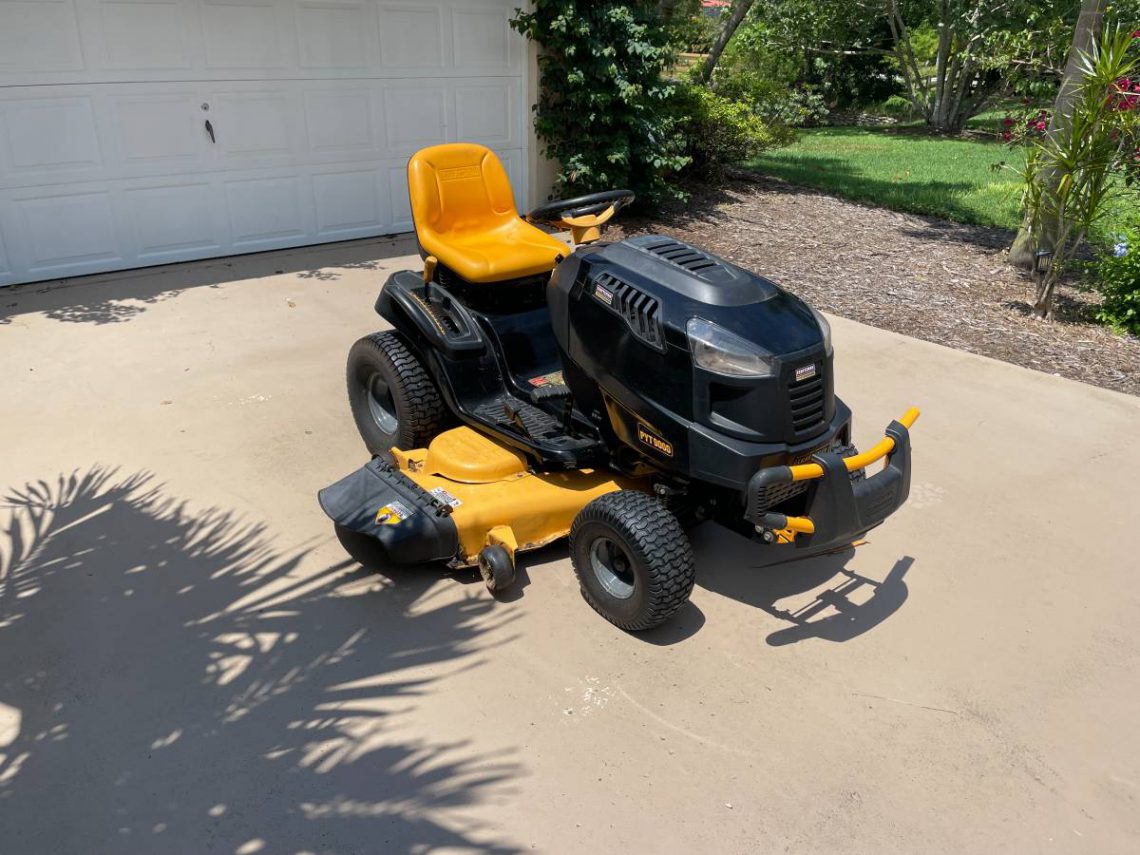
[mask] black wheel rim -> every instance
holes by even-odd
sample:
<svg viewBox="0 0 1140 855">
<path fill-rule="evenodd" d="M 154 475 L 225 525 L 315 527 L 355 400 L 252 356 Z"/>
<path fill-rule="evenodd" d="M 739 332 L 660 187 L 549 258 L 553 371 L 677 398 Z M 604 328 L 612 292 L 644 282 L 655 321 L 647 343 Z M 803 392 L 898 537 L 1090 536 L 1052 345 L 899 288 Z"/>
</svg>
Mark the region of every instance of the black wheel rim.
<svg viewBox="0 0 1140 855">
<path fill-rule="evenodd" d="M 373 372 L 368 378 L 366 385 L 368 397 L 368 406 L 369 412 L 376 426 L 385 434 L 396 434 L 398 426 L 397 418 L 395 414 L 395 405 L 387 382 L 379 372 Z"/>
<path fill-rule="evenodd" d="M 634 596 L 635 578 L 632 562 L 626 552 L 619 544 L 607 537 L 598 537 L 590 547 L 590 567 L 602 588 L 612 597 L 623 600 Z"/>
</svg>

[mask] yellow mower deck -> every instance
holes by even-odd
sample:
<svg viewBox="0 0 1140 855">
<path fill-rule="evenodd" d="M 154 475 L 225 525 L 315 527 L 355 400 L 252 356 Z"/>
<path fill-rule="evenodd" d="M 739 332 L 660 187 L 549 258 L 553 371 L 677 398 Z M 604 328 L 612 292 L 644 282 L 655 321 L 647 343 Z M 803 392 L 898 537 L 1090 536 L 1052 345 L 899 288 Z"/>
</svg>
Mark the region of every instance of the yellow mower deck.
<svg viewBox="0 0 1140 855">
<path fill-rule="evenodd" d="M 433 439 L 427 449 L 391 450 L 399 469 L 419 487 L 452 505 L 451 517 L 459 535 L 460 551 L 455 563 L 460 566 L 474 565 L 483 546 L 501 544 L 514 557 L 516 551 L 534 549 L 568 535 L 574 518 L 583 507 L 597 497 L 615 491 L 646 486 L 634 480 L 614 476 L 611 472 L 584 469 L 565 472 L 536 473 L 529 470 L 524 456 L 465 426 L 444 432 Z"/>
</svg>

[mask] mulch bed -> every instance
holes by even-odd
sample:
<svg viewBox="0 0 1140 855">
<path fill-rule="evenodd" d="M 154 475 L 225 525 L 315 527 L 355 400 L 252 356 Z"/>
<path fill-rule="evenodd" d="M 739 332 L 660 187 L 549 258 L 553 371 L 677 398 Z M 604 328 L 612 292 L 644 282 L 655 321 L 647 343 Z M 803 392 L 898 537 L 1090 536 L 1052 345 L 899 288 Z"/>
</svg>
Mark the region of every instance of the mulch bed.
<svg viewBox="0 0 1140 855">
<path fill-rule="evenodd" d="M 1092 321 L 1097 296 L 1064 286 L 1059 289 L 1056 321 L 1041 321 L 1029 313 L 1033 282 L 1007 264 L 1003 255 L 1013 236 L 1008 230 L 965 225 L 861 205 L 771 178 L 737 178 L 718 187 L 693 186 L 690 201 L 649 220 L 627 217 L 608 231 L 611 239 L 648 232 L 671 235 L 703 247 L 770 278 L 818 308 L 874 326 L 1128 394 L 1140 395 L 1140 339 L 1116 335 Z"/>
</svg>

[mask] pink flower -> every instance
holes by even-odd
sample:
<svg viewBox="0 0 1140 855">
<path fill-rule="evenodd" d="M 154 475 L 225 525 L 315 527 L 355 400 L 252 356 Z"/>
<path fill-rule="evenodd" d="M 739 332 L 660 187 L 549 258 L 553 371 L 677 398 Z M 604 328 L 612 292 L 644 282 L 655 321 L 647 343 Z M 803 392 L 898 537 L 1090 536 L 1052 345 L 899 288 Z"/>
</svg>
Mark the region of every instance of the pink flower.
<svg viewBox="0 0 1140 855">
<path fill-rule="evenodd" d="M 1012 134 L 1009 130 L 1002 132 L 1002 139 L 1007 142 L 1012 139 Z M 1136 156 L 1140 157 L 1140 153 Z"/>
<path fill-rule="evenodd" d="M 1132 32 L 1132 39 L 1137 40 L 1135 39 L 1140 39 L 1140 30 L 1139 30 Z"/>
<path fill-rule="evenodd" d="M 1007 127 L 1014 125 L 1014 121 L 1010 116 L 1006 116 L 1003 120 L 1002 124 Z"/>
<path fill-rule="evenodd" d="M 1034 126 L 1036 130 L 1041 131 L 1045 131 L 1047 126 L 1045 121 L 1037 121 Z"/>
</svg>

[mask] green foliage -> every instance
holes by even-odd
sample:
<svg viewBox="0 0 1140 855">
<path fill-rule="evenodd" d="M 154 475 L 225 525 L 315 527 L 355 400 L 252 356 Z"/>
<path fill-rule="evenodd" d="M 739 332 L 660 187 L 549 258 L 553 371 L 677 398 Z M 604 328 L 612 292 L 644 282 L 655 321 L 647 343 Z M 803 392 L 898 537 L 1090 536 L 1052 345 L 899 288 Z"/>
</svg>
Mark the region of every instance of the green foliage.
<svg viewBox="0 0 1140 855">
<path fill-rule="evenodd" d="M 715 91 L 728 97 L 749 101 L 765 120 L 797 126 L 819 124 L 831 108 L 882 99 L 899 90 L 899 85 L 883 53 L 864 52 L 864 46 L 881 44 L 888 35 L 883 19 L 839 14 L 832 0 L 785 0 L 756 4 L 723 55 L 712 82 Z M 856 45 L 852 51 L 837 45 Z M 830 10 L 837 12 L 834 16 L 822 14 Z"/>
<path fill-rule="evenodd" d="M 643 202 L 653 203 L 680 195 L 669 181 L 689 163 L 670 102 L 674 87 L 662 75 L 672 58 L 669 34 L 656 13 L 657 3 L 604 0 L 535 0 L 530 11 L 517 10 L 510 24 L 540 46 L 541 97 L 536 107 L 535 128 L 547 155 L 562 165 L 553 192 L 561 197 L 620 187 L 632 188 Z"/>
<path fill-rule="evenodd" d="M 1118 27 L 1106 30 L 1090 55 L 1082 57 L 1082 76 L 1069 114 L 1060 118 L 1045 132 L 1044 121 L 1038 125 L 1043 134 L 1029 143 L 1023 172 L 1027 218 L 1032 246 L 1051 255 L 1051 266 L 1039 279 L 1035 309 L 1041 314 L 1051 314 L 1053 289 L 1082 243 L 1112 204 L 1113 197 L 1125 191 L 1125 181 L 1113 181 L 1113 175 L 1129 176 L 1140 153 L 1140 93 L 1132 93 L 1132 77 L 1140 68 L 1140 38 L 1135 38 L 1131 28 Z"/>
<path fill-rule="evenodd" d="M 897 94 L 891 96 L 884 101 L 882 105 L 882 110 L 887 115 L 899 119 L 906 119 L 913 118 L 915 115 L 913 104 L 904 96 Z"/>
<path fill-rule="evenodd" d="M 1098 320 L 1120 331 L 1140 336 L 1140 218 L 1133 217 L 1131 224 L 1116 235 L 1111 244 L 1101 249 L 1087 271 L 1093 281 L 1093 285 L 1103 296 L 1103 302 L 1098 314 Z"/>
<path fill-rule="evenodd" d="M 673 103 L 677 113 L 677 123 L 686 141 L 686 154 L 690 159 L 689 173 L 713 180 L 723 177 L 725 168 L 757 156 L 763 151 L 790 141 L 792 133 L 783 127 L 767 125 L 747 104 L 725 98 L 697 84 L 680 84 Z"/>
</svg>

